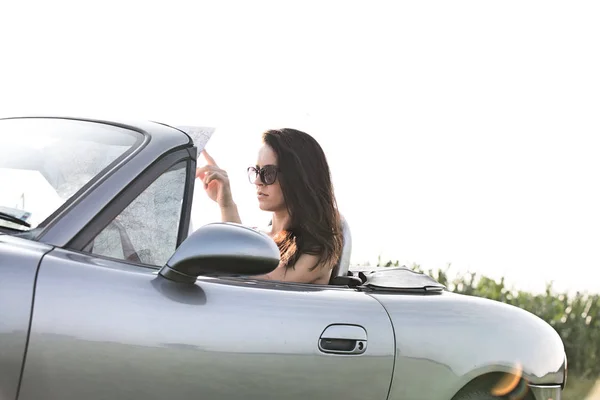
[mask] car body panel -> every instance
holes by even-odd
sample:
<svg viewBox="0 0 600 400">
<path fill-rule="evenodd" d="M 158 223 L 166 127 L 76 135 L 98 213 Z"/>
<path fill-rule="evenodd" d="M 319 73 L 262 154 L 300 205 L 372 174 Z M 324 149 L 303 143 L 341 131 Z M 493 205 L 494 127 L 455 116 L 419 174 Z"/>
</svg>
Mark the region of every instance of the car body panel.
<svg viewBox="0 0 600 400">
<path fill-rule="evenodd" d="M 19 238 L 0 234 L 0 357 L 0 399 L 12 399 L 16 398 L 26 347 L 30 321 L 35 278 L 39 263 L 45 253 L 51 250 L 50 246 Z"/>
<path fill-rule="evenodd" d="M 533 384 L 541 385 L 562 384 L 564 377 L 565 358 L 563 344 L 558 334 L 545 322 L 536 316 L 519 308 L 495 301 L 472 296 L 461 295 L 445 291 L 440 294 L 423 295 L 405 294 L 370 294 L 384 305 L 394 324 L 397 347 L 396 362 L 390 400 L 413 400 L 426 398 L 432 400 L 450 399 L 462 387 L 478 376 L 493 372 L 505 372 L 524 377 Z"/>
<path fill-rule="evenodd" d="M 227 399 L 329 399 L 333 398 L 386 400 L 394 363 L 394 337 L 389 317 L 381 305 L 368 295 L 348 289 L 316 285 L 295 285 L 237 279 L 199 279 L 195 285 L 175 283 L 156 275 L 156 270 L 90 256 L 80 253 L 56 249 L 44 257 L 38 276 L 31 334 L 21 390 L 20 400 L 39 399 L 166 399 L 212 398 Z M 326 354 L 318 350 L 320 335 L 332 324 L 362 325 L 369 336 L 366 351 L 360 355 Z"/>
</svg>

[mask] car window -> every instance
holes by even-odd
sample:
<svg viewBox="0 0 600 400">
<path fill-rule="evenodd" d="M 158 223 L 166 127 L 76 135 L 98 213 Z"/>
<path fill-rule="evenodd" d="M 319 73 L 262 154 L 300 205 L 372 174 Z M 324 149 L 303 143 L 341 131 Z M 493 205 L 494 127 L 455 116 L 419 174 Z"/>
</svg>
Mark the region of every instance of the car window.
<svg viewBox="0 0 600 400">
<path fill-rule="evenodd" d="M 155 266 L 162 266 L 173 254 L 177 246 L 177 241 L 186 181 L 186 161 L 178 164 L 163 174 L 157 179 L 135 199 L 89 243 L 84 250 L 93 254 Z"/>
<path fill-rule="evenodd" d="M 78 191 L 112 163 L 120 159 L 131 149 L 142 142 L 145 137 L 140 133 L 111 125 L 87 121 L 45 118 L 0 119 L 0 212 L 4 217 L 0 219 L 0 227 L 8 227 L 15 230 L 27 231 L 35 228 L 56 211 Z"/>
</svg>

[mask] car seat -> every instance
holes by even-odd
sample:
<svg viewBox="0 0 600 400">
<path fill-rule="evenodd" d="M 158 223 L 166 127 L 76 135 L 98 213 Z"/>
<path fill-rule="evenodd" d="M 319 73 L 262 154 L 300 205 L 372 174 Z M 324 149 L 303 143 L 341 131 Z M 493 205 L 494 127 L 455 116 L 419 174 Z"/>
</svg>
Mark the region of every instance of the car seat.
<svg viewBox="0 0 600 400">
<path fill-rule="evenodd" d="M 349 272 L 351 254 L 352 246 L 352 240 L 350 228 L 348 223 L 346 219 L 342 215 L 341 217 L 343 241 L 342 253 L 338 262 L 334 267 L 332 271 L 329 283 L 332 284 L 341 284 L 340 279 L 335 278 L 348 276 L 348 270 Z"/>
</svg>

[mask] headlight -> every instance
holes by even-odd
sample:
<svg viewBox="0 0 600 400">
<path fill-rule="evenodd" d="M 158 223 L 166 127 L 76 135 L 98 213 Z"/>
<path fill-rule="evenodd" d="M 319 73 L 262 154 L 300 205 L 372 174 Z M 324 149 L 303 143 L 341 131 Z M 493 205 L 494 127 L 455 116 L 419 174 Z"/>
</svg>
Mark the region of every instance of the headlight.
<svg viewBox="0 0 600 400">
<path fill-rule="evenodd" d="M 557 385 L 546 385 L 542 386 L 538 385 L 529 385 L 529 388 L 533 394 L 536 400 L 557 400 L 561 399 L 562 391 L 561 386 Z"/>
</svg>

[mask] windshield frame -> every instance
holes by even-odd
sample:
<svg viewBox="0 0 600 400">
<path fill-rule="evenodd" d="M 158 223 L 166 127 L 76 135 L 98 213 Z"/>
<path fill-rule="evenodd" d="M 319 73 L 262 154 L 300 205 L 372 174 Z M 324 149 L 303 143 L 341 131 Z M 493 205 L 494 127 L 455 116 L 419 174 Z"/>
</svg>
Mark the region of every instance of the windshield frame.
<svg viewBox="0 0 600 400">
<path fill-rule="evenodd" d="M 24 237 L 29 239 L 36 240 L 48 229 L 69 209 L 86 197 L 94 187 L 106 179 L 113 173 L 125 162 L 143 149 L 150 140 L 150 135 L 143 130 L 127 124 L 96 119 L 50 116 L 42 116 L 38 117 L 16 117 L 0 118 L 0 121 L 5 120 L 33 119 L 52 120 L 64 120 L 87 124 L 92 123 L 116 128 L 120 130 L 127 130 L 123 134 L 132 134 L 135 138 L 134 143 L 125 151 L 114 160 L 103 168 L 91 179 L 87 182 L 74 193 L 62 204 L 35 227 L 22 230 L 4 226 L 0 227 L 0 232 L 7 233 L 15 236 Z"/>
</svg>

